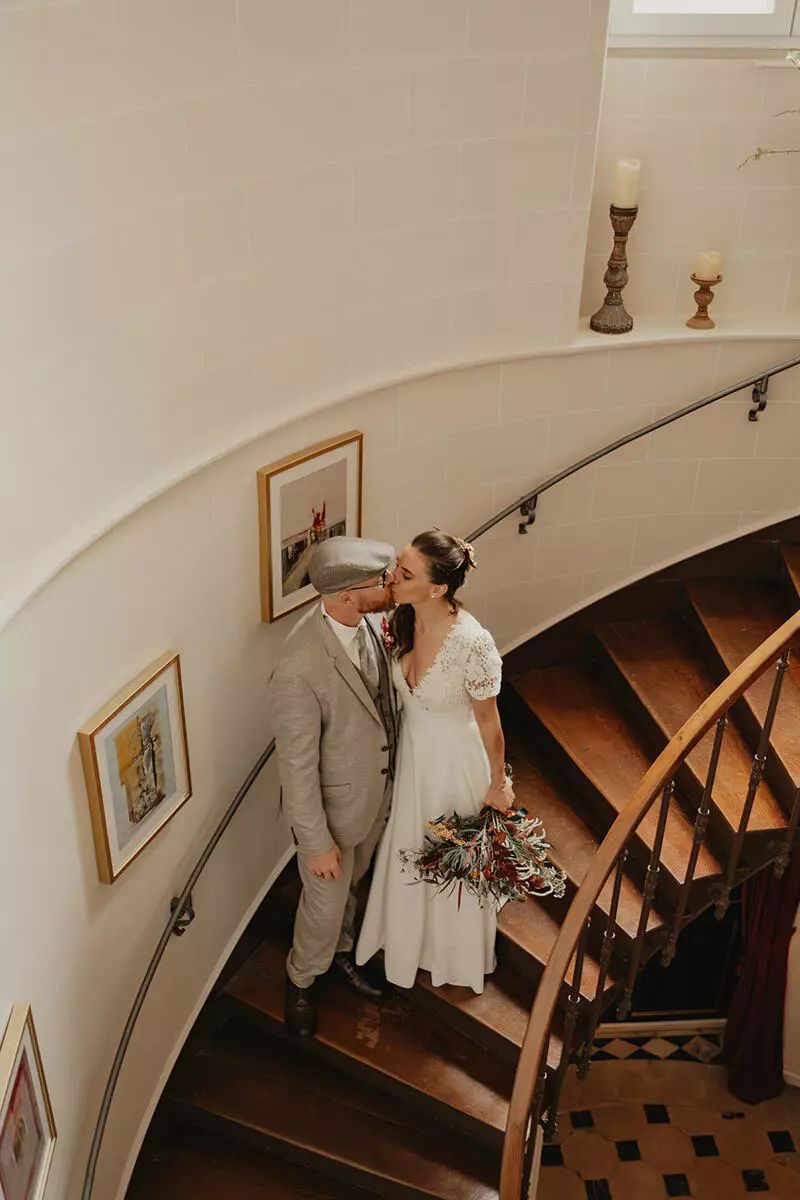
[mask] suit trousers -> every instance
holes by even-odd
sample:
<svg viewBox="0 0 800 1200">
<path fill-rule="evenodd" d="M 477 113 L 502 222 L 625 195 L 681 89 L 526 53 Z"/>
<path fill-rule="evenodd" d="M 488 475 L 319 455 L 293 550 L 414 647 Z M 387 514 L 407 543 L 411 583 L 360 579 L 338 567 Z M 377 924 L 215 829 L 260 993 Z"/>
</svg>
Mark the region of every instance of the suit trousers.
<svg viewBox="0 0 800 1200">
<path fill-rule="evenodd" d="M 368 870 L 386 825 L 391 803 L 391 789 L 387 788 L 379 813 L 366 839 L 354 848 L 341 848 L 341 878 L 332 881 L 317 879 L 307 868 L 305 857 L 298 854 L 298 863 L 302 886 L 302 892 L 295 920 L 293 944 L 287 960 L 287 974 L 295 986 L 309 988 L 317 977 L 327 972 L 336 953 L 351 952 L 355 943 L 356 894 L 358 886 Z"/>
</svg>

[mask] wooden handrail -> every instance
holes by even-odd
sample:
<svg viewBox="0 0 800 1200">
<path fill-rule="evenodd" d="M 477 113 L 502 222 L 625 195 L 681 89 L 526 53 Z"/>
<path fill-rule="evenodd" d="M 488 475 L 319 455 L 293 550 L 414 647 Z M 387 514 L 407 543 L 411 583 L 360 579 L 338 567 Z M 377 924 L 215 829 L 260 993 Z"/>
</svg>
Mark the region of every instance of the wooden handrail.
<svg viewBox="0 0 800 1200">
<path fill-rule="evenodd" d="M 602 889 L 638 825 L 686 757 L 717 721 L 766 670 L 788 649 L 797 643 L 800 632 L 800 614 L 799 610 L 756 649 L 730 674 L 685 723 L 646 772 L 631 799 L 613 823 L 571 904 L 540 981 L 520 1054 L 506 1126 L 499 1196 L 501 1200 L 520 1200 L 523 1181 L 527 1129 L 541 1063 L 558 997 L 584 928 Z"/>
</svg>

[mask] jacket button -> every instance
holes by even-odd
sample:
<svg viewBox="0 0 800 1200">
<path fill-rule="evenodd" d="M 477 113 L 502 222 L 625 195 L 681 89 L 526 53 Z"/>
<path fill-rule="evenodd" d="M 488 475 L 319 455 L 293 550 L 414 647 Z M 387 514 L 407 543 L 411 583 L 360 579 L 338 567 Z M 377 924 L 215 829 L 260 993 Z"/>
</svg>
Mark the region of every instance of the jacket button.
<svg viewBox="0 0 800 1200">
<path fill-rule="evenodd" d="M 381 747 L 381 751 L 384 752 L 388 752 L 389 748 L 389 745 L 385 745 Z"/>
<path fill-rule="evenodd" d="M 381 774 L 386 775 L 388 774 L 388 768 L 384 768 L 381 770 Z"/>
</svg>

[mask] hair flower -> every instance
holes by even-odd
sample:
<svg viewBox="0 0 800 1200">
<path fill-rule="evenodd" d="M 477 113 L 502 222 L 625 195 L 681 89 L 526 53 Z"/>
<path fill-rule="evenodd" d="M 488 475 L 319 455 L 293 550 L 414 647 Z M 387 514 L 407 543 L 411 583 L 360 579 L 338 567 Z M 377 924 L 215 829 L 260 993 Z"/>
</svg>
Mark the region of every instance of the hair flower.
<svg viewBox="0 0 800 1200">
<path fill-rule="evenodd" d="M 471 570 L 477 567 L 477 558 L 475 554 L 473 546 L 460 537 L 454 538 L 462 551 L 466 560 L 467 570 Z"/>
</svg>

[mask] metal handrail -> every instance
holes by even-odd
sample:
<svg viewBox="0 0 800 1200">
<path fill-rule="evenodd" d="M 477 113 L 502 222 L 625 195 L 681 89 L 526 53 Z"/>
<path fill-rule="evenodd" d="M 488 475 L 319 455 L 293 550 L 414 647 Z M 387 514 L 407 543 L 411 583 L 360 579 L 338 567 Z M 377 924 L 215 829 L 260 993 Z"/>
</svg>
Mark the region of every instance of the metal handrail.
<svg viewBox="0 0 800 1200">
<path fill-rule="evenodd" d="M 587 456 L 549 478 L 492 517 L 467 535 L 466 541 L 472 542 L 518 510 L 528 519 L 527 524 L 531 523 L 538 497 L 552 487 L 617 450 L 713 403 L 748 388 L 753 387 L 753 404 L 748 419 L 755 421 L 766 406 L 766 394 L 769 379 L 800 364 L 800 357 L 795 357 L 766 371 L 762 371 L 740 382 L 705 397 L 620 438 Z M 525 532 L 525 523 L 520 524 L 520 532 Z"/>
<path fill-rule="evenodd" d="M 262 769 L 275 750 L 274 738 L 259 758 L 234 798 L 192 871 L 181 893 L 171 902 L 171 916 L 162 934 L 133 1003 L 120 1040 L 104 1093 L 91 1145 L 80 1200 L 91 1200 L 98 1159 L 113 1097 L 132 1036 L 151 984 L 172 936 L 181 932 L 193 917 L 192 892 L 212 854 Z M 746 388 L 753 387 L 753 407 L 748 416 L 755 421 L 766 404 L 766 391 L 770 378 L 800 364 L 799 356 L 704 398 L 613 442 L 551 477 L 488 520 L 466 537 L 472 542 L 518 510 L 528 519 L 519 526 L 521 531 L 532 522 L 538 497 L 558 483 L 620 448 L 706 406 Z M 582 892 L 582 887 L 573 903 L 572 912 Z M 591 871 L 583 886 L 589 882 Z"/>
<path fill-rule="evenodd" d="M 181 893 L 171 904 L 171 916 L 162 934 L 133 1003 L 121 1037 L 104 1093 L 90 1151 L 81 1195 L 83 1200 L 90 1200 L 100 1151 L 112 1101 L 133 1032 L 155 974 L 171 938 L 186 920 L 191 908 L 192 892 L 215 849 L 259 774 L 275 750 L 274 738 L 262 753 L 237 793 L 193 869 Z"/>
<path fill-rule="evenodd" d="M 536 1133 L 529 1125 L 543 1059 L 558 998 L 571 963 L 597 899 L 639 825 L 696 745 L 754 682 L 799 639 L 800 615 L 799 610 L 744 660 L 703 703 L 676 734 L 646 772 L 631 799 L 611 826 L 568 910 L 539 983 L 520 1054 L 506 1127 L 499 1196 L 500 1200 L 520 1200 L 524 1180 L 526 1141 Z"/>
</svg>

